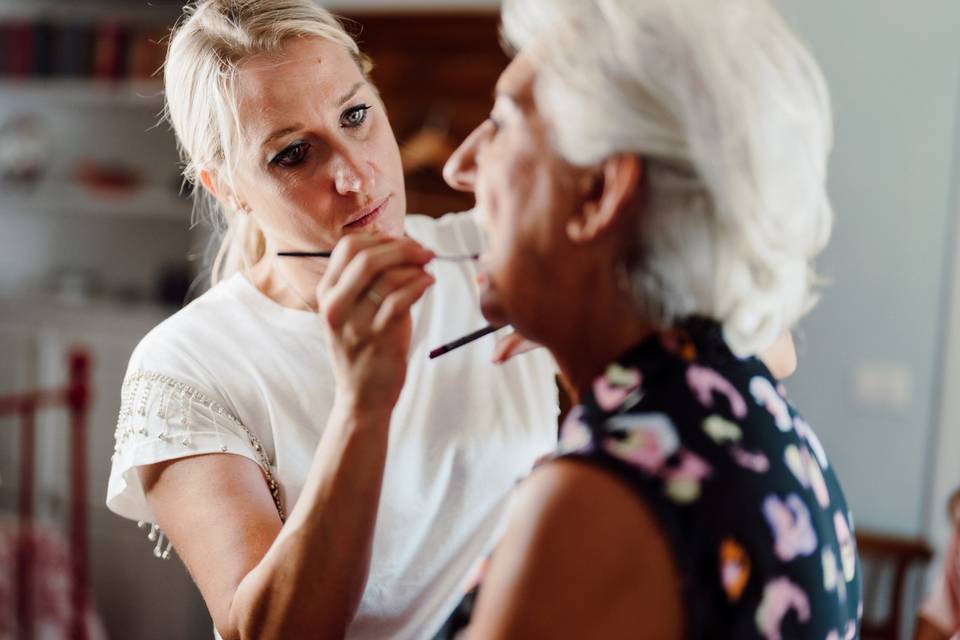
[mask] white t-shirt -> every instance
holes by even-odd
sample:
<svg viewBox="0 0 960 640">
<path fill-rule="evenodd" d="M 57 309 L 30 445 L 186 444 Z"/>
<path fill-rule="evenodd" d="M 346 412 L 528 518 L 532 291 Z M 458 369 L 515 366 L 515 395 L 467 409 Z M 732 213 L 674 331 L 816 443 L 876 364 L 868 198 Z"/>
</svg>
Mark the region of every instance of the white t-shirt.
<svg viewBox="0 0 960 640">
<path fill-rule="evenodd" d="M 435 261 L 429 268 L 437 282 L 413 309 L 414 328 L 407 381 L 392 416 L 388 453 L 368 581 L 357 616 L 347 632 L 350 639 L 422 638 L 436 631 L 459 600 L 461 583 L 474 560 L 491 549 L 509 490 L 556 441 L 557 397 L 552 359 L 543 348 L 496 366 L 490 363 L 494 335 L 433 360 L 427 359 L 428 350 L 482 327 L 474 264 Z M 297 501 L 333 403 L 334 381 L 318 317 L 314 313 L 281 307 L 260 292 L 240 273 L 216 286 L 150 332 L 132 354 L 125 382 L 106 503 L 116 514 L 153 523 L 135 467 L 202 453 L 228 452 L 252 459 L 277 483 L 277 499 L 288 514 Z M 408 215 L 406 233 L 443 256 L 476 253 L 481 240 L 470 214 L 452 214 L 439 220 Z"/>
</svg>

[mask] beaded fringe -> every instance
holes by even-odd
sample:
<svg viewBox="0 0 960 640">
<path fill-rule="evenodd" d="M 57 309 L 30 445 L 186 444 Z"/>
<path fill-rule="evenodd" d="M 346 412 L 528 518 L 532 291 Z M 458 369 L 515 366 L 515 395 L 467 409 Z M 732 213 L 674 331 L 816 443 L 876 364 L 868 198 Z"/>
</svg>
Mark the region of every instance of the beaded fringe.
<svg viewBox="0 0 960 640">
<path fill-rule="evenodd" d="M 271 463 L 260 440 L 228 409 L 189 384 L 159 373 L 139 371 L 127 377 L 123 384 L 121 394 L 121 406 L 115 433 L 115 447 L 113 458 L 117 457 L 124 446 L 139 441 L 147 440 L 152 437 L 164 442 L 170 441 L 174 436 L 167 431 L 165 422 L 161 432 L 154 435 L 144 426 L 137 427 L 138 418 L 147 418 L 151 412 L 162 421 L 170 421 L 179 415 L 181 424 L 194 426 L 198 423 L 209 422 L 218 431 L 241 431 L 246 437 L 254 451 L 262 470 L 281 521 L 285 520 L 285 514 L 280 495 L 279 486 L 272 472 Z M 156 544 L 153 552 L 156 557 L 165 559 L 169 557 L 172 546 L 156 524 L 151 524 L 147 538 Z M 188 432 L 180 439 L 180 445 L 189 448 L 192 443 Z M 139 529 L 148 526 L 146 522 L 138 522 Z M 234 429 L 222 426 L 223 421 L 228 422 Z M 227 452 L 229 447 L 222 445 L 220 451 Z"/>
</svg>

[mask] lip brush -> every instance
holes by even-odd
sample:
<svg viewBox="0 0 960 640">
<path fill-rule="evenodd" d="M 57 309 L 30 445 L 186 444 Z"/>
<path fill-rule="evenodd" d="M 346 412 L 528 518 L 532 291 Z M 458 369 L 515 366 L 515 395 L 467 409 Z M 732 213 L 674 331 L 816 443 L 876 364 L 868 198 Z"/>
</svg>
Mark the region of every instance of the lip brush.
<svg viewBox="0 0 960 640">
<path fill-rule="evenodd" d="M 489 326 L 469 334 L 451 342 L 441 346 L 429 352 L 429 359 L 434 359 L 470 343 L 498 330 L 501 327 L 490 325 Z"/>
<path fill-rule="evenodd" d="M 282 257 L 305 258 L 329 258 L 332 253 L 328 251 L 322 252 L 309 252 L 287 251 L 277 252 L 277 256 Z M 459 256 L 435 256 L 435 259 L 446 261 L 470 261 L 479 259 L 479 254 L 470 254 Z"/>
<path fill-rule="evenodd" d="M 450 352 L 479 339 L 494 332 L 501 327 L 490 325 L 437 348 L 433 350 L 429 353 L 429 359 L 433 359 Z M 329 258 L 332 252 L 315 252 L 281 251 L 276 254 L 280 257 L 307 258 Z M 458 261 L 477 260 L 479 257 L 478 253 L 460 256 L 435 256 L 435 259 L 449 261 Z"/>
</svg>

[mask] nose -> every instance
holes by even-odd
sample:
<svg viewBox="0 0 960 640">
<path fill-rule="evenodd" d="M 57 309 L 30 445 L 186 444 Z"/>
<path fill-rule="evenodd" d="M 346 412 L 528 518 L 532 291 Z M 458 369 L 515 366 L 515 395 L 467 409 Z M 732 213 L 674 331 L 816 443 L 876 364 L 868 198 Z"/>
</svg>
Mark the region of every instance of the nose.
<svg viewBox="0 0 960 640">
<path fill-rule="evenodd" d="M 443 176 L 447 184 L 455 190 L 467 192 L 473 192 L 476 184 L 477 166 L 477 152 L 484 133 L 485 124 L 481 124 L 471 133 L 451 156 L 446 163 L 443 170 Z"/>
<path fill-rule="evenodd" d="M 345 149 L 335 151 L 331 160 L 331 172 L 335 189 L 338 194 L 345 196 L 360 193 L 373 193 L 375 185 L 375 173 L 372 166 L 361 158 L 357 157 Z"/>
</svg>

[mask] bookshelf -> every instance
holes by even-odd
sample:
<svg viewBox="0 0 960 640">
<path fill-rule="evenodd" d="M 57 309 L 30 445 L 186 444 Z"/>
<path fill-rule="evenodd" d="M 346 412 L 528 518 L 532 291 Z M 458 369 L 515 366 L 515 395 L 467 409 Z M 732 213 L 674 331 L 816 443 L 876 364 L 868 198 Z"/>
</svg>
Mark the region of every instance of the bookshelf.
<svg viewBox="0 0 960 640">
<path fill-rule="evenodd" d="M 164 26 L 172 25 L 179 16 L 186 0 L 0 0 L 0 20 L 10 19 L 27 20 L 39 18 L 102 20 L 106 15 L 114 19 Z"/>
<path fill-rule="evenodd" d="M 173 189 L 165 185 L 146 184 L 128 192 L 116 193 L 95 193 L 85 186 L 74 182 L 50 179 L 29 191 L 0 191 L 0 211 L 17 215 L 48 215 L 55 214 L 78 215 L 105 218 L 118 216 L 131 219 L 180 222 L 186 230 L 191 218 L 191 200 L 176 195 Z"/>
<path fill-rule="evenodd" d="M 163 88 L 160 80 L 123 80 L 117 81 L 76 78 L 45 78 L 27 77 L 25 78 L 0 78 L 0 101 L 10 104 L 25 106 L 33 104 L 56 104 L 68 107 L 111 108 L 128 108 L 152 110 L 157 113 L 163 108 Z"/>
<path fill-rule="evenodd" d="M 162 85 L 155 73 L 164 60 L 166 34 L 180 13 L 180 3 L 160 0 L 0 0 L 0 134 L 7 135 L 8 158 L 31 140 L 17 140 L 15 129 L 24 119 L 34 119 L 45 134 L 41 144 L 47 147 L 42 179 L 35 184 L 0 184 L 0 212 L 15 214 L 88 215 L 103 218 L 121 216 L 129 219 L 189 221 L 189 203 L 176 195 L 174 140 L 164 132 L 154 130 L 164 105 Z M 136 176 L 128 188 L 112 192 L 93 188 L 77 177 L 86 167 L 109 178 L 111 172 Z M 17 175 L 17 166 L 2 168 L 9 174 Z"/>
</svg>

